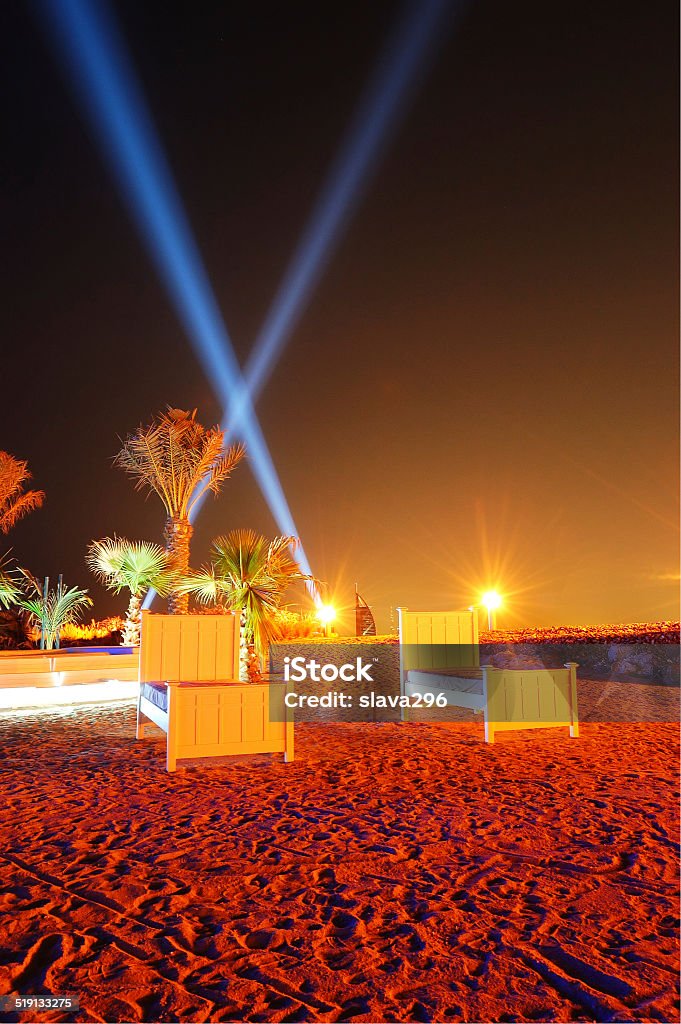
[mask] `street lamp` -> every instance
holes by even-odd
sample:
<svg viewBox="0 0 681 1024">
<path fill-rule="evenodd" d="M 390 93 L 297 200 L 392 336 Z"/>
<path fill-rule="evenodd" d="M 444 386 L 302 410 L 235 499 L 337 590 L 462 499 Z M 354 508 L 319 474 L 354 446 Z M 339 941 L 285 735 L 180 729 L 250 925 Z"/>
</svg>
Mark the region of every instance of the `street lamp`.
<svg viewBox="0 0 681 1024">
<path fill-rule="evenodd" d="M 335 621 L 336 615 L 336 609 L 331 605 L 321 605 L 318 609 L 316 615 L 317 618 L 324 627 L 324 633 L 326 637 L 330 636 L 332 623 Z"/>
<path fill-rule="evenodd" d="M 502 605 L 502 599 L 496 590 L 489 590 L 482 595 L 481 604 L 487 609 L 488 621 L 488 630 L 492 632 L 493 626 L 493 621 L 496 617 L 493 613 Z"/>
</svg>

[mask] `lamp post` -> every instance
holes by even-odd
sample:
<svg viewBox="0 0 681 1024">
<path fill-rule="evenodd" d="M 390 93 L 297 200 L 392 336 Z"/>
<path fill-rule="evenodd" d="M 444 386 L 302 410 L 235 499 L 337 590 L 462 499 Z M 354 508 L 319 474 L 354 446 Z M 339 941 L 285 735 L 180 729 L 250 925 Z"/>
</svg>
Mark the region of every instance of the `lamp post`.
<svg viewBox="0 0 681 1024">
<path fill-rule="evenodd" d="M 491 631 L 496 628 L 496 612 L 502 603 L 501 597 L 496 590 L 489 590 L 484 593 L 481 600 L 482 607 L 486 607 L 488 619 L 488 630 Z"/>
<path fill-rule="evenodd" d="M 331 627 L 336 617 L 336 613 L 335 608 L 331 605 L 321 605 L 317 611 L 317 618 L 324 627 L 324 633 L 325 637 L 329 637 L 331 634 Z"/>
</svg>

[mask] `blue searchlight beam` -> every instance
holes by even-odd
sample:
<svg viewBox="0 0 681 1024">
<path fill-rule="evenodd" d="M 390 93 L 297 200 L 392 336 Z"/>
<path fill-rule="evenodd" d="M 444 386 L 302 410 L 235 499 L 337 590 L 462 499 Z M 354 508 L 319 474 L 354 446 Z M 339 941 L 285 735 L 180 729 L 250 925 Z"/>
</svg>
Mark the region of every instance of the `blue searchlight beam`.
<svg viewBox="0 0 681 1024">
<path fill-rule="evenodd" d="M 310 218 L 287 269 L 247 363 L 245 373 L 247 388 L 240 394 L 238 404 L 225 409 L 223 427 L 229 426 L 237 435 L 272 372 L 278 356 L 302 316 L 313 290 L 333 255 L 344 229 L 366 190 L 381 155 L 397 127 L 437 45 L 445 38 L 448 20 L 463 13 L 466 3 L 461 0 L 410 0 L 386 45 L 366 89 Z"/>
<path fill-rule="evenodd" d="M 226 409 L 240 403 L 240 433 L 246 443 L 255 476 L 282 534 L 297 536 L 297 530 L 251 402 L 230 339 L 160 143 L 120 35 L 109 10 L 101 0 L 38 0 L 36 7 L 47 28 L 47 34 L 72 83 L 127 204 L 209 380 Z M 312 574 L 302 545 L 296 555 L 303 572 Z"/>
</svg>

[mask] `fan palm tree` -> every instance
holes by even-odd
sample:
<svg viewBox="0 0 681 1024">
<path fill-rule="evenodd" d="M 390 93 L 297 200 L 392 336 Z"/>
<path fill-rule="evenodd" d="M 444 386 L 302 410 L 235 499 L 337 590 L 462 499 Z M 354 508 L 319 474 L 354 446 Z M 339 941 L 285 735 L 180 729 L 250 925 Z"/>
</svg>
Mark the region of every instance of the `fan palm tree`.
<svg viewBox="0 0 681 1024">
<path fill-rule="evenodd" d="M 0 451 L 0 532 L 7 534 L 12 527 L 26 514 L 40 507 L 44 500 L 45 495 L 43 491 L 33 490 L 25 491 L 25 484 L 31 477 L 26 461 L 18 460 L 5 451 Z"/>
<path fill-rule="evenodd" d="M 136 489 L 156 493 L 164 505 L 166 516 L 164 535 L 167 551 L 179 576 L 186 576 L 189 571 L 189 556 L 192 531 L 190 513 L 200 499 L 209 491 L 216 495 L 245 453 L 241 444 L 224 449 L 224 432 L 217 428 L 205 429 L 196 419 L 196 410 L 189 412 L 168 407 L 167 411 L 156 416 L 149 426 L 140 426 L 135 433 L 129 435 L 113 463 L 125 470 L 135 483 Z M 188 595 L 173 589 L 169 595 L 169 612 L 174 613 L 187 612 Z"/>
<path fill-rule="evenodd" d="M 123 645 L 138 645 L 140 641 L 140 624 L 142 600 L 149 589 L 153 588 L 161 597 L 165 597 L 175 589 L 178 577 L 171 564 L 171 559 L 167 552 L 159 545 L 143 541 L 130 541 L 124 538 L 108 537 L 90 544 L 86 560 L 89 568 L 106 588 L 117 594 L 128 589 L 130 596 L 122 639 Z"/>
<path fill-rule="evenodd" d="M 42 638 L 41 645 L 50 650 L 58 645 L 61 628 L 66 624 L 77 622 L 83 609 L 92 605 L 92 601 L 87 595 L 87 591 L 76 587 L 65 589 L 61 587 L 49 590 L 46 595 L 37 580 L 25 570 L 21 570 L 29 583 L 31 596 L 19 599 L 16 603 L 30 613 L 32 620 L 40 622 Z"/>
<path fill-rule="evenodd" d="M 271 642 L 279 638 L 275 615 L 286 589 L 294 582 L 314 579 L 302 573 L 292 555 L 299 542 L 297 538 L 282 535 L 270 540 L 250 530 L 238 529 L 216 539 L 212 546 L 210 564 L 184 580 L 180 587 L 187 593 L 194 593 L 200 602 L 220 604 L 227 609 L 241 612 L 240 645 L 240 680 L 253 682 L 259 675 L 259 664 Z"/>
</svg>

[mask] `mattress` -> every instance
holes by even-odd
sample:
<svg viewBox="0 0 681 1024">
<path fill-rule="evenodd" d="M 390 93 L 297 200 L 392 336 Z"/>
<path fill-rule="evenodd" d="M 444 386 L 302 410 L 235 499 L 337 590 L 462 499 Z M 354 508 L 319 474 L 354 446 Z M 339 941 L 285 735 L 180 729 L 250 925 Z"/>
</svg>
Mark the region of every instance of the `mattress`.
<svg viewBox="0 0 681 1024">
<path fill-rule="evenodd" d="M 162 710 L 167 712 L 168 708 L 168 688 L 166 683 L 146 682 L 141 683 L 141 696 L 145 698 Z"/>
<path fill-rule="evenodd" d="M 451 691 L 483 695 L 483 676 L 482 669 L 476 668 L 456 668 L 432 669 L 423 668 L 407 670 L 407 682 L 440 691 Z"/>
<path fill-rule="evenodd" d="M 168 711 L 168 703 L 169 691 L 168 684 L 164 682 L 143 682 L 141 685 L 141 695 L 163 711 Z M 238 681 L 234 680 L 211 680 L 209 681 L 183 681 L 179 684 L 185 689 L 190 688 L 213 686 L 240 685 Z"/>
</svg>

